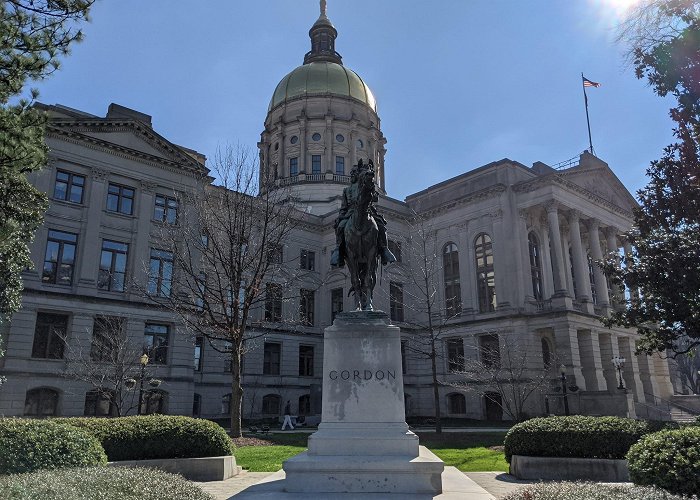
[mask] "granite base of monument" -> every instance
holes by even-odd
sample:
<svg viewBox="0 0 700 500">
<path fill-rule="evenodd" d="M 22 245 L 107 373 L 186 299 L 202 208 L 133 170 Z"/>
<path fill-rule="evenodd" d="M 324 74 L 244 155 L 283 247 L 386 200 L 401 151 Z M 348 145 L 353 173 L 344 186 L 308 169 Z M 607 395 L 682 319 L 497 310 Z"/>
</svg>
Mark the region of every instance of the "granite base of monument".
<svg viewBox="0 0 700 500">
<path fill-rule="evenodd" d="M 284 487 L 286 492 L 315 493 L 411 493 L 438 494 L 442 492 L 442 475 L 445 464 L 430 451 L 419 445 L 417 436 L 409 430 L 405 421 L 400 336 L 400 328 L 391 325 L 385 312 L 359 312 L 339 313 L 332 326 L 325 329 L 324 344 L 322 418 L 317 432 L 310 436 L 308 451 L 287 460 L 283 466 L 286 476 Z"/>
</svg>

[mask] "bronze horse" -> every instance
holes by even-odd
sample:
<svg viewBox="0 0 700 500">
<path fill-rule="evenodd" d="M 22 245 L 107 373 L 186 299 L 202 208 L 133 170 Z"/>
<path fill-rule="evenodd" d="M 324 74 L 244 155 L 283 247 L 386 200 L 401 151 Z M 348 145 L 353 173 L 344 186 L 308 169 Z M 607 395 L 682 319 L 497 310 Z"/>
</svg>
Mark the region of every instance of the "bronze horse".
<svg viewBox="0 0 700 500">
<path fill-rule="evenodd" d="M 379 259 L 377 241 L 378 231 L 377 224 L 371 216 L 369 209 L 375 191 L 374 184 L 375 173 L 370 169 L 361 169 L 358 175 L 358 196 L 356 206 L 344 228 L 346 261 L 356 302 L 357 310 L 373 310 L 372 294 L 376 281 L 376 275 Z"/>
</svg>

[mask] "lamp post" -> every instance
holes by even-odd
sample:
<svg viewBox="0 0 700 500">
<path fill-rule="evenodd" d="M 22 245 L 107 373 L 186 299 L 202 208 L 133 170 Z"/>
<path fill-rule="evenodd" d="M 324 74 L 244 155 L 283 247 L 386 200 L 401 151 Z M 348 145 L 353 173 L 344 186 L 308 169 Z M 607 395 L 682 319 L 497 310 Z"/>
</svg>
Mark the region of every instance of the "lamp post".
<svg viewBox="0 0 700 500">
<path fill-rule="evenodd" d="M 142 410 L 143 396 L 143 384 L 145 372 L 145 368 L 149 361 L 148 355 L 144 353 L 140 358 L 141 370 L 140 369 L 139 392 L 139 399 L 138 404 L 137 415 L 141 415 Z"/>
<path fill-rule="evenodd" d="M 563 396 L 564 407 L 565 415 L 568 416 L 570 415 L 566 383 L 566 367 L 562 364 L 560 367 L 561 377 Z"/>
<path fill-rule="evenodd" d="M 624 367 L 625 361 L 626 361 L 624 357 L 615 356 L 612 360 L 613 365 L 614 365 L 618 372 L 619 383 L 618 388 L 619 390 L 625 389 L 622 376 L 622 371 Z"/>
</svg>

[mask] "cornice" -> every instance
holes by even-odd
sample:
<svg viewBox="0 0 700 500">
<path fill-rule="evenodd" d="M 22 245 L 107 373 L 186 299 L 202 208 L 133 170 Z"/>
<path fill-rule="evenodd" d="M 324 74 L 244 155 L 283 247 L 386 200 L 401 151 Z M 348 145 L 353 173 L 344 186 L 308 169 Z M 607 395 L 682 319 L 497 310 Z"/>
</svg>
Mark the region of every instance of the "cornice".
<svg viewBox="0 0 700 500">
<path fill-rule="evenodd" d="M 487 188 L 457 199 L 455 200 L 451 200 L 435 208 L 426 211 L 416 210 L 422 215 L 433 217 L 457 207 L 473 202 L 498 196 L 507 190 L 507 185 L 500 183 Z M 420 203 L 417 203 L 418 208 L 420 208 Z"/>
<path fill-rule="evenodd" d="M 194 178 L 200 177 L 206 173 L 206 168 L 199 164 L 189 157 L 181 156 L 182 162 L 164 158 L 113 143 L 104 140 L 80 133 L 73 129 L 65 129 L 52 123 L 47 127 L 46 136 L 64 140 L 68 142 L 95 150 L 106 152 L 122 158 L 131 159 L 136 159 L 157 167 L 165 168 L 174 173 L 187 175 Z M 129 128 L 122 128 L 122 131 L 132 130 Z"/>
</svg>

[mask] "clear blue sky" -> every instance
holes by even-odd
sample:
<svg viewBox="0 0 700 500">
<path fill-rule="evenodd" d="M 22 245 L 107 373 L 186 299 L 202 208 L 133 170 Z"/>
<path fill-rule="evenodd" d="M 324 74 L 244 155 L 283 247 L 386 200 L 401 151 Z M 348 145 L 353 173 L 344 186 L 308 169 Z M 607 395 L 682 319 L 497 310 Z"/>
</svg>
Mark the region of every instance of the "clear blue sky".
<svg viewBox="0 0 700 500">
<path fill-rule="evenodd" d="M 614 42 L 621 0 L 482 0 L 478 1 L 356 0 L 328 0 L 328 15 L 340 33 L 335 45 L 346 65 L 362 76 L 377 97 L 383 132 L 388 140 L 386 162 L 388 194 L 399 199 L 445 179 L 505 157 L 530 165 L 537 160 L 552 164 L 573 157 L 588 147 L 580 73 L 604 86 L 588 89 L 594 148 L 633 193 L 645 183 L 645 169 L 672 140 L 669 99 L 661 99 L 623 62 L 623 48 Z M 170 141 L 198 150 L 211 158 L 218 144 L 241 143 L 255 148 L 273 90 L 280 79 L 300 63 L 309 47 L 308 30 L 318 16 L 318 0 L 215 1 L 155 0 L 98 0 L 85 31 L 85 41 L 76 46 L 60 71 L 37 85 L 42 103 L 62 104 L 102 116 L 112 101 L 153 115 L 154 128 Z"/>
</svg>

